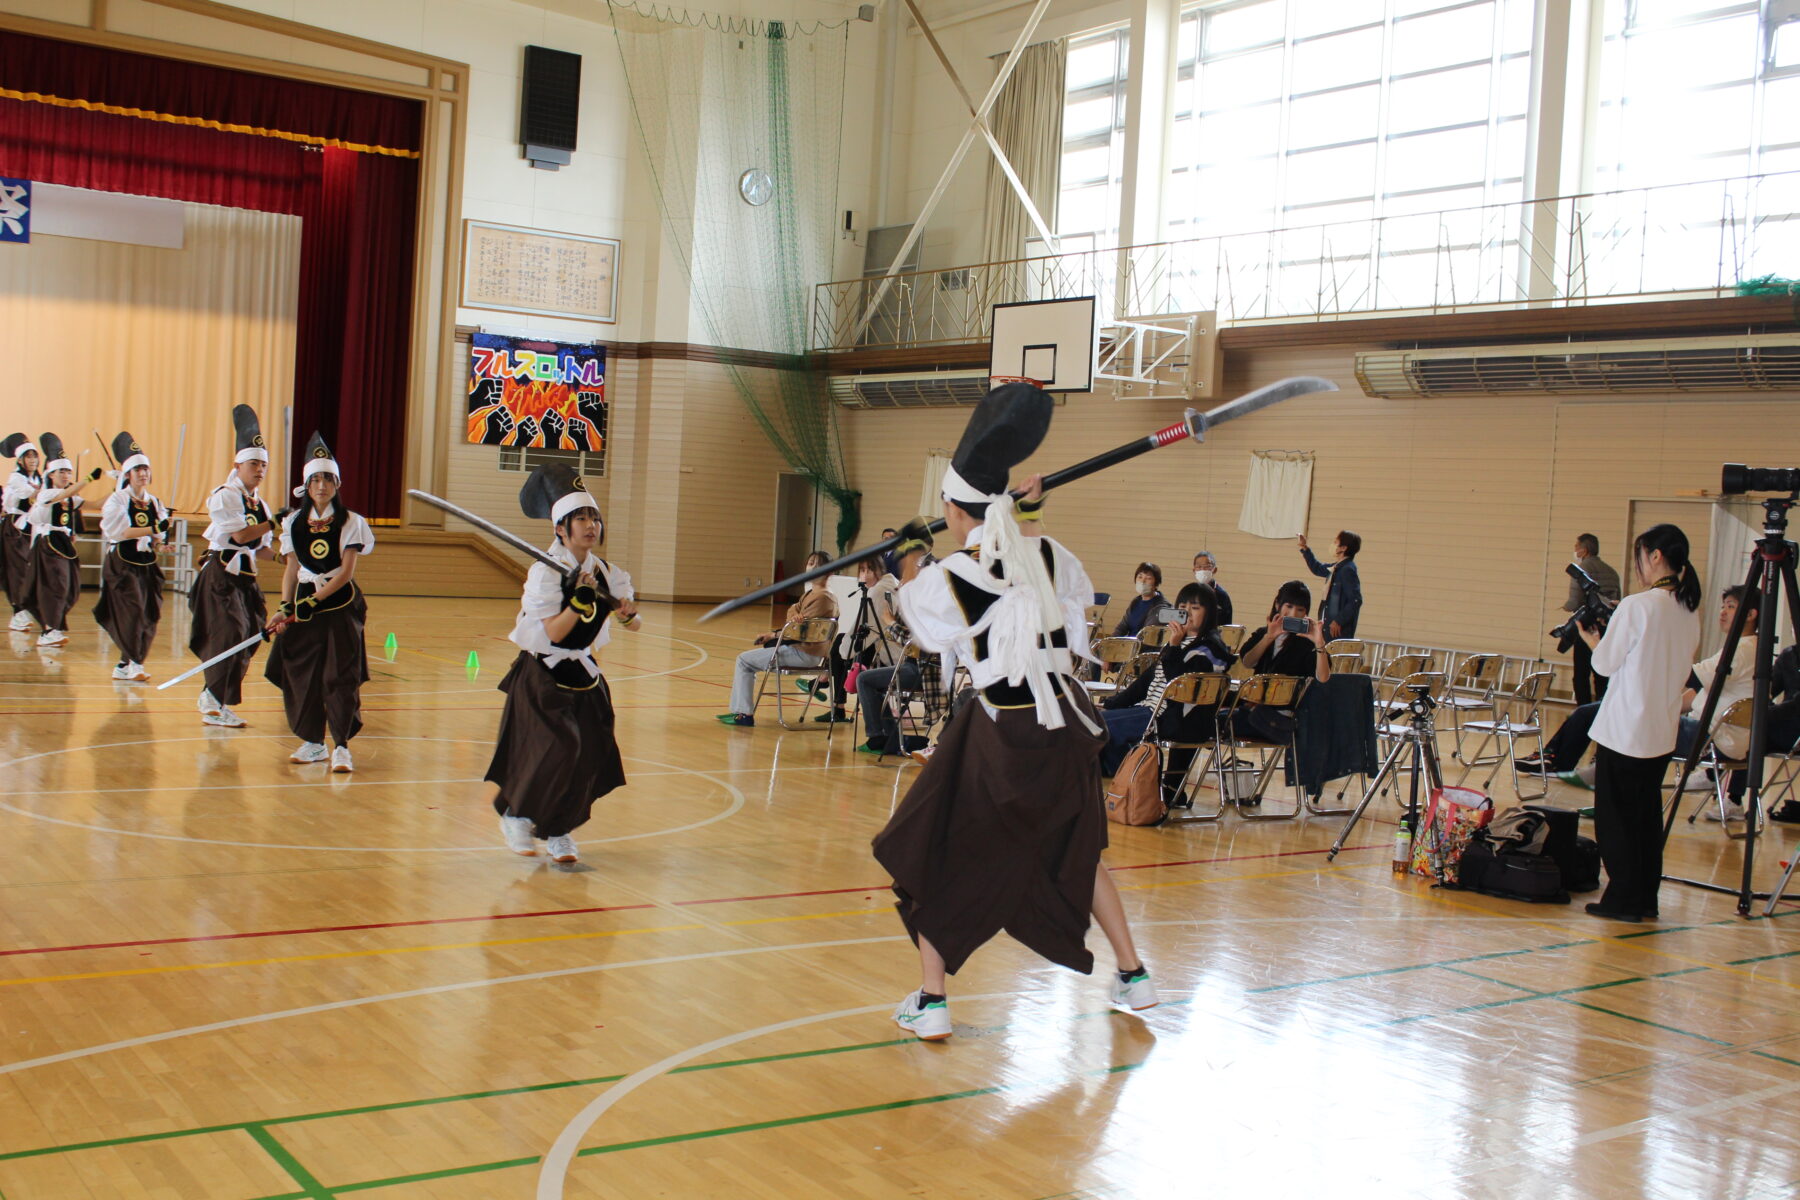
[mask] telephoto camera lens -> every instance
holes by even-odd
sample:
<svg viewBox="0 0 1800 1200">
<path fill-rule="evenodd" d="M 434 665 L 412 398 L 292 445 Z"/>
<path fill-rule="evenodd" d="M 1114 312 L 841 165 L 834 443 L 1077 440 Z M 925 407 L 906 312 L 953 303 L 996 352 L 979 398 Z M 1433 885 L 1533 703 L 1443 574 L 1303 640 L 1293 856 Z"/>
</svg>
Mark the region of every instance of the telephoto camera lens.
<svg viewBox="0 0 1800 1200">
<path fill-rule="evenodd" d="M 1762 491 L 1789 492 L 1800 491 L 1800 468 L 1750 468 L 1743 464 L 1725 464 L 1722 468 L 1721 489 L 1724 494 L 1731 495 Z"/>
</svg>

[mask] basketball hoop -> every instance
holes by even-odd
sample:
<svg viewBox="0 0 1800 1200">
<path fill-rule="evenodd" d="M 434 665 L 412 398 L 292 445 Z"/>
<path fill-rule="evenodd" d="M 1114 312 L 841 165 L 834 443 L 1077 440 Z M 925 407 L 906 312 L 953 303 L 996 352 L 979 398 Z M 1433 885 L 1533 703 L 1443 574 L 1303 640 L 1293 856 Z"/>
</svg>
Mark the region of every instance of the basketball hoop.
<svg viewBox="0 0 1800 1200">
<path fill-rule="evenodd" d="M 1014 375 L 990 375 L 990 391 L 1011 384 L 1026 384 L 1034 387 L 1041 388 L 1044 381 L 1024 376 Z"/>
</svg>

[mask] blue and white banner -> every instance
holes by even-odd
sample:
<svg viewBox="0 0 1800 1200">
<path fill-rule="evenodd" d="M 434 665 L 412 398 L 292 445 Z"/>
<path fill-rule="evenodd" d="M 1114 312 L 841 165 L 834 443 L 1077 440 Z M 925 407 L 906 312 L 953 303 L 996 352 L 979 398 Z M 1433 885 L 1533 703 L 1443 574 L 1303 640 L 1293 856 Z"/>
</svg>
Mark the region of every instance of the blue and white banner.
<svg viewBox="0 0 1800 1200">
<path fill-rule="evenodd" d="M 30 241 L 30 216 L 32 200 L 32 183 L 28 180 L 0 177 L 0 242 L 12 242 L 25 243 Z"/>
</svg>

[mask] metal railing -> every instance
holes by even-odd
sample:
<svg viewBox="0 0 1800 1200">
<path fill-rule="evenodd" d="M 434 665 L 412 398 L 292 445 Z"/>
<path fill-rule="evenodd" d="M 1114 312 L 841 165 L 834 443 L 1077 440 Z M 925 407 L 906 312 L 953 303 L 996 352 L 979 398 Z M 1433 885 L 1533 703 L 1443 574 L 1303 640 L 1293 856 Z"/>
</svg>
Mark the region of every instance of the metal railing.
<svg viewBox="0 0 1800 1200">
<path fill-rule="evenodd" d="M 895 275 L 866 329 L 862 320 L 882 283 L 880 276 L 821 284 L 816 289 L 812 343 L 815 351 L 924 346 L 986 340 L 994 304 L 1095 294 L 1102 326 L 1123 319 L 1212 310 L 1220 323 L 1319 319 L 1355 313 L 1448 311 L 1730 294 L 1740 282 L 1767 275 L 1800 276 L 1800 171 L 1796 171 L 1131 246 Z"/>
</svg>

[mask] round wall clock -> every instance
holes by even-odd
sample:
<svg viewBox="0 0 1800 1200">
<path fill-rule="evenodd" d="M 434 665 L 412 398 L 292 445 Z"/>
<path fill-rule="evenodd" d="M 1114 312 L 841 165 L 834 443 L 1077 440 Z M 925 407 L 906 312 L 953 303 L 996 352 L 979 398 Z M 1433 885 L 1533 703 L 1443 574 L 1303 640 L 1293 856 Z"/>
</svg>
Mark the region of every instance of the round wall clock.
<svg viewBox="0 0 1800 1200">
<path fill-rule="evenodd" d="M 772 198 L 776 183 L 768 172 L 760 168 L 752 168 L 743 172 L 738 181 L 738 188 L 741 198 L 750 206 L 762 206 Z"/>
</svg>

